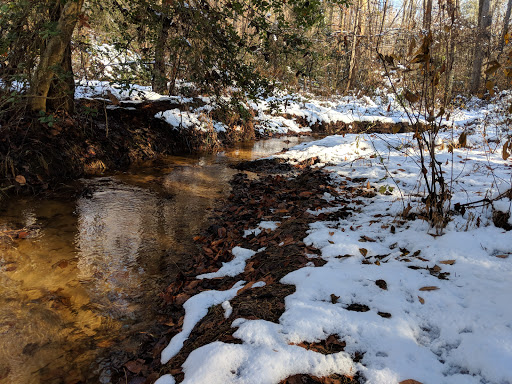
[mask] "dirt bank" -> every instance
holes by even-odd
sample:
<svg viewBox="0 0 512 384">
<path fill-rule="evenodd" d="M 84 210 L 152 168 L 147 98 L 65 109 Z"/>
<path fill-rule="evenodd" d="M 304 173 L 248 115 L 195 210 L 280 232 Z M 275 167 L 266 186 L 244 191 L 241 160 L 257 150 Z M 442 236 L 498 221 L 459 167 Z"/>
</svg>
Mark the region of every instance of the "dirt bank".
<svg viewBox="0 0 512 384">
<path fill-rule="evenodd" d="M 103 172 L 123 169 L 132 164 L 165 155 L 189 153 L 199 151 L 213 151 L 236 142 L 255 138 L 251 119 L 243 119 L 232 113 L 219 114 L 216 118 L 224 118 L 229 125 L 237 128 L 218 135 L 213 129 L 209 131 L 174 129 L 162 120 L 155 118 L 157 112 L 173 109 L 185 109 L 190 106 L 169 101 L 145 102 L 136 104 L 119 102 L 112 103 L 101 100 L 84 99 L 77 101 L 76 113 L 73 117 L 65 115 L 42 118 L 38 116 L 24 118 L 9 126 L 0 124 L 0 186 L 3 196 L 17 194 L 38 194 L 58 189 L 62 184 L 84 176 Z"/>
</svg>

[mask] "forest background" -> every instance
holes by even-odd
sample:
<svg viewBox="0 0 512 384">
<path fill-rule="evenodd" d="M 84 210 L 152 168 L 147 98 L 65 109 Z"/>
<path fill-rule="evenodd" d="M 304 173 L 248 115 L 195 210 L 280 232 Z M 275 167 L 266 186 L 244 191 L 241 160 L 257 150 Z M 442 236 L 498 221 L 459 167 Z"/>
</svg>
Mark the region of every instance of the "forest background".
<svg viewBox="0 0 512 384">
<path fill-rule="evenodd" d="M 509 88 L 506 45 L 509 39 L 508 32 L 512 1 L 406 0 L 402 1 L 340 0 L 329 1 L 311 0 L 270 1 L 262 0 L 229 1 L 121 0 L 97 1 L 72 0 L 42 1 L 14 0 L 0 5 L 0 77 L 2 81 L 2 121 L 14 116 L 10 110 L 15 107 L 37 112 L 72 111 L 74 80 L 92 78 L 152 85 L 155 92 L 175 94 L 177 79 L 193 81 L 202 93 L 219 94 L 230 86 L 254 96 L 276 85 L 326 95 L 355 91 L 371 94 L 383 83 L 382 59 L 386 59 L 392 70 L 408 64 L 425 36 L 433 34 L 428 56 L 433 65 L 442 68 L 438 80 L 442 89 L 440 100 L 445 105 L 452 101 L 454 95 L 477 95 L 483 98 L 485 92 L 494 93 L 494 86 Z M 105 76 L 105 64 L 97 60 L 98 48 L 130 56 L 109 76 Z M 12 92 L 13 82 L 25 92 Z M 505 71 L 496 71 L 502 64 Z"/>
</svg>

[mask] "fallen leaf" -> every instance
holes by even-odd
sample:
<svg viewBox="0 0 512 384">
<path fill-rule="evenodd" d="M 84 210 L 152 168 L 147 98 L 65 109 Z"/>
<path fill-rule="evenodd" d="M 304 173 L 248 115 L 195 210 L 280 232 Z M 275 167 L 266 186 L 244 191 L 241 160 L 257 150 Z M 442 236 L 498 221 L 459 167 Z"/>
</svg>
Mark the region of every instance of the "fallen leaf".
<svg viewBox="0 0 512 384">
<path fill-rule="evenodd" d="M 100 348 L 107 348 L 113 345 L 114 343 L 114 341 L 110 340 L 105 340 L 100 342 L 99 342 L 95 345 Z"/>
<path fill-rule="evenodd" d="M 180 293 L 174 297 L 174 300 L 177 305 L 181 305 L 185 303 L 190 297 L 191 296 L 185 293 Z"/>
<path fill-rule="evenodd" d="M 497 258 L 505 259 L 509 257 L 509 255 L 501 254 L 503 255 L 496 255 Z"/>
<path fill-rule="evenodd" d="M 135 374 L 139 374 L 144 366 L 144 360 L 139 359 L 135 361 L 127 361 L 129 362 L 125 363 L 125 367 L 131 372 Z"/>
<path fill-rule="evenodd" d="M 413 379 L 409 379 L 399 382 L 399 384 L 422 384 L 422 383 Z"/>
<path fill-rule="evenodd" d="M 218 229 L 218 236 L 222 238 L 226 237 L 227 232 L 226 228 L 222 227 Z"/>
<path fill-rule="evenodd" d="M 421 288 L 418 290 L 423 291 L 432 291 L 437 290 L 440 288 L 436 286 L 426 286 Z"/>
<path fill-rule="evenodd" d="M 424 304 L 425 302 L 425 301 L 422 297 L 418 296 L 418 299 L 421 304 Z"/>
<path fill-rule="evenodd" d="M 439 262 L 441 263 L 439 264 L 452 265 L 455 263 L 455 260 L 444 260 Z"/>
<path fill-rule="evenodd" d="M 241 288 L 237 291 L 237 295 L 238 295 L 246 290 L 250 289 L 255 284 L 254 280 L 253 282 L 250 282 L 243 287 Z"/>
<path fill-rule="evenodd" d="M 17 175 L 15 178 L 15 181 L 21 185 L 25 185 L 26 183 L 26 179 L 25 177 L 21 175 Z"/>
<path fill-rule="evenodd" d="M 364 248 L 360 248 L 359 250 L 361 254 L 365 257 L 367 256 L 368 252 L 368 250 Z"/>
</svg>

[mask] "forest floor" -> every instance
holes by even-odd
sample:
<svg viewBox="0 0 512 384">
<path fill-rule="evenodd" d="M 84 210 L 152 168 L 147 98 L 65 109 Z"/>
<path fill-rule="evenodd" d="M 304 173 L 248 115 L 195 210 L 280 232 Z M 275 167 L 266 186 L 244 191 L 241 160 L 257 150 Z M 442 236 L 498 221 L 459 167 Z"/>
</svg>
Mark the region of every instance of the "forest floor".
<svg viewBox="0 0 512 384">
<path fill-rule="evenodd" d="M 162 296 L 171 313 L 168 334 L 155 345 L 149 346 L 125 365 L 129 383 L 150 382 L 162 374 L 159 383 L 242 383 L 417 383 L 507 383 L 512 377 L 510 344 L 512 337 L 508 299 L 511 286 L 512 239 L 510 233 L 489 223 L 467 227 L 467 218 L 457 214 L 441 236 L 433 235 L 427 224 L 416 215 L 400 216 L 384 208 L 392 201 L 367 177 L 357 177 L 357 172 L 334 175 L 333 169 L 317 168 L 322 161 L 316 156 L 292 165 L 278 158 L 240 164 L 239 169 L 259 173 L 255 180 L 240 172 L 232 181 L 233 190 L 225 206 L 215 212 L 208 232 L 194 238 L 203 250 Z M 297 157 L 293 150 L 286 156 Z"/>
<path fill-rule="evenodd" d="M 247 135 L 305 134 L 317 130 L 332 134 L 323 139 L 299 145 L 269 159 L 239 164 L 230 197 L 213 215 L 209 229 L 195 238 L 200 251 L 161 296 L 168 310 L 167 333 L 156 342 L 141 346 L 119 370 L 119 382 L 135 384 L 207 383 L 433 383 L 508 383 L 512 381 L 512 309 L 509 304 L 512 281 L 511 157 L 507 157 L 510 135 L 509 120 L 504 113 L 510 98 L 508 94 L 487 105 L 474 99 L 453 109 L 449 120 L 444 120 L 437 141 L 437 159 L 444 168 L 451 199 L 446 202 L 448 222 L 433 229 L 427 222 L 419 151 L 403 110 L 393 96 L 348 97 L 326 100 L 282 94 L 280 108 L 272 110 L 275 99 L 247 103 L 253 114 Z M 130 138 L 136 137 L 148 156 L 171 135 L 185 137 L 189 131 L 201 134 L 201 143 L 215 143 L 219 137 L 242 138 L 245 128 L 234 119 L 230 127 L 216 114 L 217 106 L 208 98 L 190 99 L 152 95 L 146 89 L 138 89 L 145 101 L 110 88 L 108 114 L 120 113 L 119 124 L 125 123 L 126 112 L 138 115 L 135 127 L 129 119 Z M 82 103 L 102 103 L 90 97 L 99 91 L 99 83 L 81 91 Z M 120 150 L 113 138 L 116 127 L 108 122 L 112 154 L 119 150 L 129 160 L 131 151 Z M 102 161 L 100 149 L 84 147 L 90 162 Z M 17 189 L 36 182 L 29 174 L 18 182 Z M 119 141 L 129 140 L 119 131 Z"/>
<path fill-rule="evenodd" d="M 368 99 L 348 98 L 334 101 L 288 101 L 287 109 L 267 120 L 271 124 L 314 128 L 343 133 L 300 145 L 274 157 L 241 164 L 226 204 L 215 213 L 208 231 L 194 238 L 201 250 L 192 262 L 162 295 L 169 310 L 168 333 L 155 344 L 144 346 L 125 366 L 121 383 L 151 383 L 158 377 L 158 384 L 187 383 L 432 383 L 511 383 L 512 311 L 508 304 L 512 281 L 511 163 L 508 154 L 509 123 L 497 104 L 461 106 L 444 125 L 437 140 L 438 161 L 443 164 L 449 184 L 448 222 L 435 228 L 427 224 L 418 148 L 397 107 L 388 99 L 379 103 Z M 184 118 L 176 111 L 163 117 L 169 122 Z M 247 177 L 246 170 L 259 177 Z"/>
</svg>

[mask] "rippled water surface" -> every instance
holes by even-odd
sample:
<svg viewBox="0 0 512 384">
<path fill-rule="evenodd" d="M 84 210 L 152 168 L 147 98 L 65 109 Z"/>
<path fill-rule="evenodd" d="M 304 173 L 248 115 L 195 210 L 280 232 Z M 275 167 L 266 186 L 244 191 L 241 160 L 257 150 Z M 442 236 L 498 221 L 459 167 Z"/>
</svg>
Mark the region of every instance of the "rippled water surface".
<svg viewBox="0 0 512 384">
<path fill-rule="evenodd" d="M 29 228 L 29 238 L 12 240 L 5 236 L 0 238 L 0 383 L 19 384 L 52 383 L 109 382 L 108 359 L 103 358 L 113 346 L 123 343 L 124 348 L 130 348 L 131 335 L 149 331 L 155 321 L 154 309 L 159 305 L 158 293 L 171 281 L 178 262 L 193 252 L 192 238 L 205 226 L 209 211 L 229 190 L 229 182 L 235 171 L 228 166 L 234 161 L 252 159 L 270 155 L 306 139 L 289 138 L 263 141 L 244 145 L 217 155 L 203 156 L 171 157 L 132 168 L 127 172 L 84 180 L 84 191 L 81 197 L 74 201 L 21 199 L 12 200 L 0 212 L 0 232 L 10 229 Z"/>
</svg>

